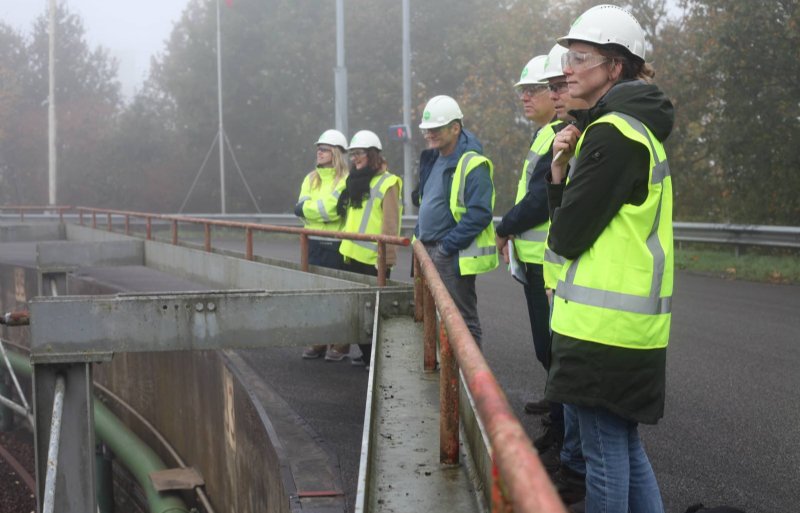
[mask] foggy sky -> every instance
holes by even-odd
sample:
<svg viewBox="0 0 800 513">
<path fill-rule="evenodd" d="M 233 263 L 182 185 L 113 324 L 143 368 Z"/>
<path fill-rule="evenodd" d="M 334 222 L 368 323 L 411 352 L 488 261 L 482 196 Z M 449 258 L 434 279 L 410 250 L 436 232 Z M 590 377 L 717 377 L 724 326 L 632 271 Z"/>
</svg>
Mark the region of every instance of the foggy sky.
<svg viewBox="0 0 800 513">
<path fill-rule="evenodd" d="M 138 88 L 149 70 L 150 57 L 162 50 L 175 22 L 177 22 L 188 0 L 58 0 L 61 4 L 66 3 L 71 11 L 82 18 L 90 47 L 103 46 L 117 59 L 119 66 L 119 78 L 122 83 L 123 93 L 127 98 Z M 30 34 L 34 19 L 46 11 L 50 0 L 0 0 L 0 20 L 25 34 Z"/>
</svg>

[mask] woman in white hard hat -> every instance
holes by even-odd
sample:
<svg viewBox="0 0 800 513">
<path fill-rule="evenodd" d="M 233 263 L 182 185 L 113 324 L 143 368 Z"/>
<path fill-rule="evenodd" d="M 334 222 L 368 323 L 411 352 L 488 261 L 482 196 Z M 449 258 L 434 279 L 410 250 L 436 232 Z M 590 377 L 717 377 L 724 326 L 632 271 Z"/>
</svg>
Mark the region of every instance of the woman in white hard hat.
<svg viewBox="0 0 800 513">
<path fill-rule="evenodd" d="M 400 198 L 402 187 L 402 178 L 387 171 L 387 164 L 382 154 L 382 145 L 377 135 L 369 130 L 361 130 L 354 135 L 350 142 L 349 153 L 352 165 L 346 182 L 346 186 L 339 199 L 337 210 L 340 216 L 345 218 L 344 232 L 371 234 L 399 235 L 401 212 Z M 358 273 L 377 276 L 377 242 L 343 240 L 340 247 L 340 253 L 344 256 L 346 269 Z M 390 267 L 396 262 L 396 245 L 386 245 L 386 265 Z M 371 345 L 361 345 L 365 365 L 369 363 Z M 351 363 L 360 364 L 357 359 Z"/>
<path fill-rule="evenodd" d="M 552 221 L 548 237 L 548 248 L 566 259 L 558 278 L 551 323 L 553 338 L 546 398 L 574 406 L 577 413 L 582 448 L 586 463 L 586 513 L 660 513 L 664 511 L 658 484 L 638 434 L 638 423 L 655 424 L 663 415 L 665 391 L 665 363 L 669 332 L 673 274 L 672 241 L 672 188 L 663 143 L 672 130 L 674 114 L 671 102 L 651 81 L 654 71 L 645 62 L 645 33 L 632 14 L 614 5 L 600 5 L 587 10 L 558 42 L 569 49 L 561 59 L 570 95 L 586 101 L 591 108 L 574 112 L 578 126 L 567 126 L 555 136 L 548 194 Z M 574 154 L 576 160 L 572 170 L 567 163 Z"/>
<path fill-rule="evenodd" d="M 347 139 L 340 131 L 331 129 L 322 133 L 316 144 L 316 166 L 304 179 L 294 214 L 302 219 L 306 228 L 329 231 L 341 231 L 345 222 L 336 210 L 338 199 L 345 186 L 348 170 L 346 162 Z M 343 260 L 339 251 L 341 239 L 309 236 L 308 258 L 309 264 L 335 269 L 343 269 Z M 302 354 L 302 358 L 313 359 L 325 356 L 326 361 L 341 361 L 349 351 L 349 344 L 335 345 L 315 344 L 305 349 Z"/>
</svg>

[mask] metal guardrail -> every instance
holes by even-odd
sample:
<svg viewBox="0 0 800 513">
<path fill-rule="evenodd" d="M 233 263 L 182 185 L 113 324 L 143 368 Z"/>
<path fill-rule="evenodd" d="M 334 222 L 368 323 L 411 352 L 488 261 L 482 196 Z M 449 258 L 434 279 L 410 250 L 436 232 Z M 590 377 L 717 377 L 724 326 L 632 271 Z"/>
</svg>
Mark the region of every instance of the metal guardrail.
<svg viewBox="0 0 800 513">
<path fill-rule="evenodd" d="M 459 410 L 458 379 L 460 369 L 464 382 L 475 401 L 476 413 L 485 427 L 491 448 L 492 468 L 491 511 L 495 513 L 514 511 L 518 513 L 567 513 L 530 440 L 509 404 L 503 391 L 471 334 L 421 242 L 413 243 L 415 288 L 415 320 L 423 322 L 423 368 L 427 371 L 435 370 L 437 341 L 439 350 L 440 394 L 440 463 L 445 465 L 459 463 Z"/>
<path fill-rule="evenodd" d="M 739 247 L 754 246 L 800 249 L 800 226 L 785 226 L 683 222 L 673 222 L 674 240 L 678 242 L 690 242 L 735 245 L 738 254 Z M 62 220 L 77 221 L 79 217 L 72 207 L 38 207 L 0 206 L 0 219 L 43 220 Z M 292 214 L 215 214 L 199 213 L 197 214 L 163 214 L 166 218 L 176 216 L 245 223 L 255 223 L 282 226 L 301 226 L 297 217 Z M 401 225 L 403 233 L 410 233 L 417 221 L 417 215 L 403 215 Z M 155 225 L 167 225 L 169 221 L 153 219 Z M 495 216 L 494 220 L 497 224 L 501 218 Z"/>
</svg>

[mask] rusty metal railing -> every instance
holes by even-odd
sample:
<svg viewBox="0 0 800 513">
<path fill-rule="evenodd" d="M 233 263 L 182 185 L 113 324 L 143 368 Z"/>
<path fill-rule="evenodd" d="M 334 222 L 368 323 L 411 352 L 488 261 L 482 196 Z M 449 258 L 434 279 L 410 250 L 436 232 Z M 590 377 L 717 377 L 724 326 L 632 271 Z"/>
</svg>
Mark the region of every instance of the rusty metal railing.
<svg viewBox="0 0 800 513">
<path fill-rule="evenodd" d="M 63 223 L 63 219 L 64 213 L 73 209 L 69 206 L 0 206 L 0 212 L 18 212 L 21 221 L 25 221 L 25 213 L 38 212 L 44 213 L 55 212 L 59 217 L 59 221 Z"/>
<path fill-rule="evenodd" d="M 435 268 L 423 245 L 418 241 L 413 244 L 414 263 L 415 319 L 423 322 L 424 344 L 424 370 L 430 371 L 436 370 L 437 310 L 440 318 L 438 333 L 440 368 L 440 462 L 444 464 L 457 464 L 459 440 L 458 375 L 460 369 L 467 387 L 475 402 L 477 415 L 485 427 L 490 442 L 492 458 L 492 512 L 539 513 L 565 513 L 566 510 L 540 461 L 531 441 L 513 412 L 505 396 Z"/>
<path fill-rule="evenodd" d="M 124 234 L 131 235 L 130 221 L 132 217 L 145 220 L 145 239 L 153 240 L 152 228 L 153 220 L 169 222 L 171 226 L 171 242 L 176 246 L 179 242 L 179 222 L 203 226 L 205 251 L 211 251 L 211 227 L 242 229 L 245 235 L 245 258 L 250 261 L 254 259 L 253 240 L 253 232 L 286 233 L 300 235 L 300 261 L 301 269 L 306 272 L 309 270 L 308 255 L 309 238 L 313 236 L 373 242 L 377 243 L 378 260 L 377 265 L 378 270 L 377 281 L 379 286 L 385 286 L 387 278 L 386 244 L 405 246 L 410 245 L 410 240 L 405 237 L 378 234 L 373 235 L 343 232 L 335 232 L 294 227 L 209 219 L 193 217 L 84 207 L 76 207 L 79 217 L 79 224 L 84 226 L 84 216 L 91 216 L 91 227 L 97 229 L 98 215 L 106 217 L 106 230 L 113 232 L 113 216 L 124 217 Z"/>
</svg>

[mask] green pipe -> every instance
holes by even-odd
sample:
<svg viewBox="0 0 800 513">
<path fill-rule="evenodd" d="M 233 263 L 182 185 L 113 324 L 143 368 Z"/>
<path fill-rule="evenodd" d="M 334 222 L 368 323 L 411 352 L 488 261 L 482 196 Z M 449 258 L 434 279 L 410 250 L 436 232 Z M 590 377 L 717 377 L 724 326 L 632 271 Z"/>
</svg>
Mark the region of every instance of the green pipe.
<svg viewBox="0 0 800 513">
<path fill-rule="evenodd" d="M 163 461 L 107 408 L 100 400 L 93 401 L 96 434 L 114 453 L 128 470 L 133 474 L 144 491 L 146 495 L 151 513 L 189 513 L 190 511 L 176 494 L 162 493 L 155 490 L 148 475 L 154 471 L 163 470 L 167 468 Z M 32 373 L 32 367 L 26 357 L 12 351 L 7 352 L 12 367 L 21 374 L 30 377 Z"/>
</svg>

